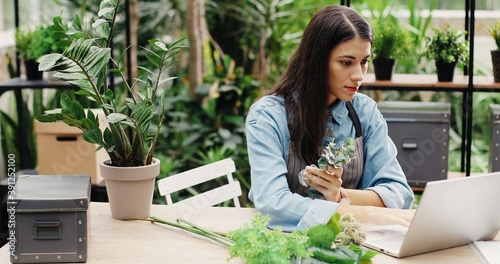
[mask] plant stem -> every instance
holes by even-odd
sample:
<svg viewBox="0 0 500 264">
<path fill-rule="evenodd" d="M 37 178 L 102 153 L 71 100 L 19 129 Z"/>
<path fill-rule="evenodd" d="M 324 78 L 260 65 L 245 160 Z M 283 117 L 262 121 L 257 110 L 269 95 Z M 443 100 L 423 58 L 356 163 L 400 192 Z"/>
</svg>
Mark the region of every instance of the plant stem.
<svg viewBox="0 0 500 264">
<path fill-rule="evenodd" d="M 186 220 L 179 218 L 177 220 L 178 223 L 183 223 L 196 229 L 210 236 L 216 237 L 216 238 L 224 241 L 228 243 L 234 243 L 234 241 L 228 238 L 226 234 L 223 233 L 210 231 L 205 229 Z"/>
<path fill-rule="evenodd" d="M 220 233 L 213 232 L 205 229 L 192 223 L 182 219 L 177 219 L 177 223 L 162 219 L 154 216 L 150 216 L 149 218 L 145 218 L 140 220 L 150 221 L 153 223 L 160 223 L 168 225 L 182 229 L 192 233 L 200 235 L 210 239 L 228 248 L 235 242 L 230 239 L 225 235 Z"/>
</svg>

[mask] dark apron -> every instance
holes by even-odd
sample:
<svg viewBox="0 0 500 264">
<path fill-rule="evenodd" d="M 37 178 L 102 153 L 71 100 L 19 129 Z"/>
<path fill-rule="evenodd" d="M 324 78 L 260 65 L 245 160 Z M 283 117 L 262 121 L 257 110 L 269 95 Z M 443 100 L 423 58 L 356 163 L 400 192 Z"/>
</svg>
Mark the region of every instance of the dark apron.
<svg viewBox="0 0 500 264">
<path fill-rule="evenodd" d="M 350 102 L 346 102 L 346 107 L 347 107 L 349 116 L 353 122 L 356 134 L 354 157 L 349 164 L 343 166 L 342 182 L 343 181 L 342 186 L 347 189 L 356 189 L 360 187 L 360 180 L 363 172 L 364 164 L 363 139 L 361 133 L 361 124 L 354 108 Z M 309 165 L 311 165 L 300 159 L 295 154 L 292 142 L 290 142 L 287 163 L 288 174 L 286 175 L 289 188 L 293 193 L 297 193 L 305 197 L 309 196 L 307 192 L 308 187 L 301 185 L 298 178 L 299 172 Z"/>
</svg>

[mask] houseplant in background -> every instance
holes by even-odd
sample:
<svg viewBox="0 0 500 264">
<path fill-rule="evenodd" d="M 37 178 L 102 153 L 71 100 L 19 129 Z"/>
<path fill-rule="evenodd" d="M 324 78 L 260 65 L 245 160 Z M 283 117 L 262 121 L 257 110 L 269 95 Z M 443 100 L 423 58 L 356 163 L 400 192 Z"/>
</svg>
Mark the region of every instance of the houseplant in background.
<svg viewBox="0 0 500 264">
<path fill-rule="evenodd" d="M 449 82 L 453 81 L 454 71 L 457 63 L 466 64 L 469 57 L 469 46 L 468 42 L 464 37 L 466 33 L 458 29 L 447 26 L 442 30 L 438 28 L 433 28 L 433 35 L 426 38 L 426 49 L 423 54 L 428 58 L 435 61 L 436 68 L 439 82 Z"/>
<path fill-rule="evenodd" d="M 108 126 L 102 130 L 98 127 L 100 118 L 90 110 L 86 111 L 79 102 L 63 95 L 61 99 L 62 108 L 48 111 L 36 118 L 42 122 L 52 122 L 61 121 L 82 130 L 82 136 L 86 141 L 98 145 L 98 149 L 105 148 L 110 159 L 100 163 L 101 174 L 105 181 L 109 201 L 113 218 L 122 219 L 148 217 L 152 201 L 155 181 L 159 173 L 160 161 L 153 157 L 158 132 L 162 124 L 163 116 L 156 114 L 157 110 L 163 108 L 163 97 L 156 101 L 160 93 L 174 77 L 168 77 L 166 71 L 177 61 L 172 58 L 182 51 L 181 44 L 183 38 L 166 45 L 157 39 L 149 40 L 150 48 L 144 48 L 144 54 L 155 70 L 142 68 L 146 74 L 132 81 L 126 79 L 124 71 L 111 54 L 111 40 L 120 0 L 103 0 L 100 4 L 98 17 L 91 25 L 91 30 L 86 31 L 79 16 L 75 17 L 70 26 L 65 24 L 60 17 L 55 17 L 53 27 L 55 34 L 71 40 L 71 44 L 62 54 L 58 53 L 44 55 L 39 60 L 41 71 L 55 71 L 54 77 L 67 82 L 80 88 L 78 92 L 96 103 L 102 109 Z M 116 92 L 109 85 L 110 71 L 122 78 L 127 97 L 121 101 Z M 157 118 L 157 127 L 152 126 Z M 111 70 L 107 67 L 113 65 Z"/>
<path fill-rule="evenodd" d="M 500 19 L 494 22 L 489 28 L 488 26 L 488 31 L 495 42 L 497 48 L 491 51 L 492 64 L 493 68 L 494 82 L 500 82 Z"/>
<path fill-rule="evenodd" d="M 389 13 L 385 16 L 381 16 L 375 21 L 373 26 L 374 34 L 374 38 L 372 48 L 373 63 L 376 80 L 391 80 L 395 64 L 397 59 L 404 57 L 409 54 L 410 48 L 409 33 L 399 21 L 398 18 Z"/>
<path fill-rule="evenodd" d="M 25 73 L 28 80 L 39 80 L 43 78 L 43 71 L 39 71 L 37 59 L 46 54 L 61 51 L 63 47 L 56 45 L 56 41 L 52 38 L 50 28 L 44 25 L 40 25 L 33 29 L 17 29 L 15 33 L 16 50 L 23 61 L 25 68 Z"/>
</svg>

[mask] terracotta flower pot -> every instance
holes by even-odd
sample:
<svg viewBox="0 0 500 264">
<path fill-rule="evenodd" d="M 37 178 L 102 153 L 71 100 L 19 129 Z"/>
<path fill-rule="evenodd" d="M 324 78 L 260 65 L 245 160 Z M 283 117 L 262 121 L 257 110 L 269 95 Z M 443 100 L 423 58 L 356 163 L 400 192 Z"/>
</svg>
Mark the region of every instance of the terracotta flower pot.
<svg viewBox="0 0 500 264">
<path fill-rule="evenodd" d="M 111 210 L 112 217 L 116 219 L 127 219 L 142 218 L 150 216 L 150 210 L 152 202 L 156 177 L 160 174 L 160 161 L 154 157 L 152 165 L 137 167 L 117 167 L 108 165 L 109 160 L 100 163 L 100 169 L 101 175 L 105 180 L 106 189 Z"/>
</svg>

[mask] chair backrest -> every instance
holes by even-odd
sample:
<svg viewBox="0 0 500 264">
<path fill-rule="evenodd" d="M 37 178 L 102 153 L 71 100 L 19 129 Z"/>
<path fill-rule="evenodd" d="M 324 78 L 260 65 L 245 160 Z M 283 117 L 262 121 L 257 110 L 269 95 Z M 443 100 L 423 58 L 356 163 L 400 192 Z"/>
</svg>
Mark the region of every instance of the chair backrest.
<svg viewBox="0 0 500 264">
<path fill-rule="evenodd" d="M 234 180 L 232 175 L 236 170 L 234 161 L 230 158 L 228 158 L 202 166 L 158 180 L 157 184 L 160 195 L 165 196 L 168 205 L 173 205 L 171 194 L 179 191 L 223 176 L 227 177 L 228 184 L 226 184 L 211 190 L 177 202 L 174 204 L 183 204 L 197 208 L 210 207 L 232 199 L 235 207 L 241 207 L 238 198 L 242 193 L 241 187 L 239 182 Z"/>
</svg>

